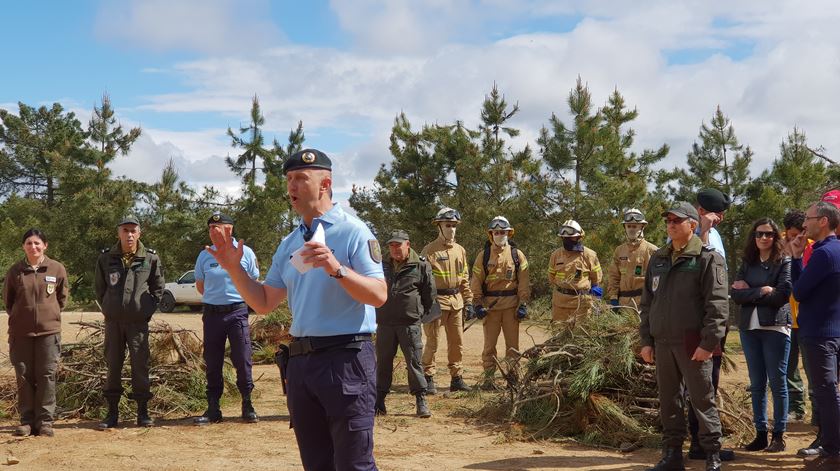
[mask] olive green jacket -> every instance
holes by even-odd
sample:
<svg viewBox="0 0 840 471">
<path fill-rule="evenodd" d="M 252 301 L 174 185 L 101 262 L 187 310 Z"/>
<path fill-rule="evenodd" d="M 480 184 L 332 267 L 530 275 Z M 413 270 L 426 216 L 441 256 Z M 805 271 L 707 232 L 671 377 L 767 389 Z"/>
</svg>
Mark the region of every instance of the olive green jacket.
<svg viewBox="0 0 840 471">
<path fill-rule="evenodd" d="M 149 321 L 156 309 L 164 290 L 165 283 L 161 261 L 155 251 L 146 247 L 138 240 L 138 248 L 129 267 L 125 268 L 122 259 L 122 251 L 119 243 L 110 249 L 104 249 L 98 258 L 95 273 L 95 292 L 106 321 L 129 322 Z"/>
<path fill-rule="evenodd" d="M 384 305 L 376 309 L 377 324 L 396 326 L 406 326 L 419 323 L 422 316 L 430 311 L 435 303 L 435 284 L 430 263 L 423 257 L 418 255 L 415 249 L 411 249 L 407 259 L 398 270 L 394 270 L 394 263 L 388 253 L 383 258 L 383 267 L 388 290 L 388 299 Z"/>
</svg>

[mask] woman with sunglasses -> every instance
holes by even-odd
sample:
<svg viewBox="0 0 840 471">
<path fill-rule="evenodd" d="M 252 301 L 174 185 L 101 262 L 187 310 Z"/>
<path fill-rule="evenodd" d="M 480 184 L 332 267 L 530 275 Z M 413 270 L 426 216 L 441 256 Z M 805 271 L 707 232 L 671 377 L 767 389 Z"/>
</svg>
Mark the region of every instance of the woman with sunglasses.
<svg viewBox="0 0 840 471">
<path fill-rule="evenodd" d="M 779 227 L 771 218 L 761 218 L 753 224 L 745 247 L 741 265 L 730 290 L 733 301 L 741 306 L 739 327 L 741 341 L 748 368 L 756 437 L 745 449 L 751 451 L 782 452 L 786 446 L 784 439 L 788 412 L 788 396 L 786 383 L 787 365 L 791 339 L 791 314 L 787 305 L 791 290 L 790 259 L 785 256 Z M 768 445 L 767 400 L 766 391 L 768 380 L 773 397 L 773 413 L 774 417 L 772 439 Z"/>
</svg>

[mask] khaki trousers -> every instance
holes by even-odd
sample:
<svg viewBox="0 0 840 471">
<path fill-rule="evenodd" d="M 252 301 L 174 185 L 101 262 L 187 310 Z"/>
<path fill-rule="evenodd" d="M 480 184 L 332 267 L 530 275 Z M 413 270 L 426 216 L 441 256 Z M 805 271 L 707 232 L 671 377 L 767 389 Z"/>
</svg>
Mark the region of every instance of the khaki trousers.
<svg viewBox="0 0 840 471">
<path fill-rule="evenodd" d="M 517 307 L 513 308 L 494 310 L 489 311 L 483 322 L 484 336 L 484 347 L 482 353 L 482 360 L 485 371 L 492 371 L 496 366 L 494 359 L 497 355 L 497 351 L 496 347 L 500 332 L 503 332 L 505 344 L 505 357 L 513 357 L 512 349 L 519 350 L 519 321 L 516 316 Z"/>
<path fill-rule="evenodd" d="M 456 310 L 443 310 L 439 318 L 423 325 L 423 330 L 426 337 L 426 341 L 422 356 L 422 363 L 424 374 L 428 376 L 434 376 L 436 369 L 436 354 L 438 347 L 438 340 L 441 326 L 443 326 L 446 334 L 447 342 L 447 352 L 449 373 L 453 377 L 462 375 L 463 341 L 463 309 Z"/>
</svg>

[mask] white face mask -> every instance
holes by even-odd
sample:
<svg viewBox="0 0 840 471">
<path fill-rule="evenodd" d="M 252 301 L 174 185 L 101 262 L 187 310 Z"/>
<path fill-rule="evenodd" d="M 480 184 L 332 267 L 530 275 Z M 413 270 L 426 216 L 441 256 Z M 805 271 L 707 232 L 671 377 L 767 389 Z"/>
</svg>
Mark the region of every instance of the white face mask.
<svg viewBox="0 0 840 471">
<path fill-rule="evenodd" d="M 494 244 L 501 247 L 506 245 L 508 241 L 508 236 L 506 235 L 493 235 L 493 238 Z"/>
<path fill-rule="evenodd" d="M 638 228 L 634 228 L 626 227 L 625 230 L 627 238 L 632 241 L 637 240 L 639 239 L 642 233 L 642 230 Z"/>
<path fill-rule="evenodd" d="M 456 231 L 457 227 L 447 227 L 443 225 L 440 226 L 441 233 L 443 237 L 446 241 L 453 241 L 455 238 Z"/>
</svg>

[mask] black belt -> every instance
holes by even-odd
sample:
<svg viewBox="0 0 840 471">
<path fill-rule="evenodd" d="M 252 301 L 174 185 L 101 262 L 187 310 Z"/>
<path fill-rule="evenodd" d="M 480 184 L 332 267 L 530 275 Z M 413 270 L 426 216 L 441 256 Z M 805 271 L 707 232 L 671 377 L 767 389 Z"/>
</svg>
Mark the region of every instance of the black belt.
<svg viewBox="0 0 840 471">
<path fill-rule="evenodd" d="M 486 297 L 503 297 L 514 296 L 518 295 L 518 291 L 514 289 L 509 289 L 511 290 L 489 291 L 485 292 L 484 295 Z"/>
<path fill-rule="evenodd" d="M 578 296 L 583 294 L 587 294 L 587 293 L 583 291 L 573 290 L 575 289 L 559 288 L 559 287 L 555 289 L 557 290 L 557 291 L 563 294 L 574 296 Z"/>
<path fill-rule="evenodd" d="M 457 288 L 450 288 L 448 289 L 437 289 L 437 295 L 455 295 L 459 293 L 459 289 Z"/>
<path fill-rule="evenodd" d="M 346 334 L 348 335 L 324 336 L 315 336 L 295 338 L 289 345 L 289 356 L 291 357 L 330 350 L 348 348 L 359 348 L 363 342 L 371 341 L 371 334 Z"/>
<path fill-rule="evenodd" d="M 205 312 L 212 313 L 216 313 L 220 314 L 229 313 L 243 308 L 247 308 L 247 304 L 243 302 L 225 305 L 204 304 L 204 308 Z"/>
<path fill-rule="evenodd" d="M 623 291 L 619 291 L 618 296 L 621 297 L 632 297 L 641 296 L 642 294 L 642 289 L 635 289 L 637 290 Z"/>
</svg>

